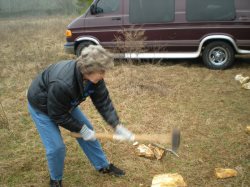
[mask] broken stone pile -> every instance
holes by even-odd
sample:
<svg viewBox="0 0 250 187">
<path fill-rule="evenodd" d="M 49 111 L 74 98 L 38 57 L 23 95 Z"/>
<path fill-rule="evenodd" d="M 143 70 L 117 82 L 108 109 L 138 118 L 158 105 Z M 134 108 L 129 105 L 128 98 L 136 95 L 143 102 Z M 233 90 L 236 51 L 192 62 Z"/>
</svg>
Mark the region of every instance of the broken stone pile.
<svg viewBox="0 0 250 187">
<path fill-rule="evenodd" d="M 250 90 L 250 77 L 248 76 L 245 77 L 241 74 L 239 74 L 235 76 L 235 80 L 238 81 L 239 81 L 240 85 L 241 83 L 242 88 L 249 90 Z"/>
</svg>

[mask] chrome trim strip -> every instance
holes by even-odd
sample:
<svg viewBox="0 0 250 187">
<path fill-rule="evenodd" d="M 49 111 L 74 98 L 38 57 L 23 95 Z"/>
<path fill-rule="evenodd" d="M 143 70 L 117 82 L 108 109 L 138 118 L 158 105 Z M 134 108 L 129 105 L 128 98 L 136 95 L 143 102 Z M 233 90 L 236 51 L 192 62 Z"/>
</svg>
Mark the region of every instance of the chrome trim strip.
<svg viewBox="0 0 250 187">
<path fill-rule="evenodd" d="M 191 52 L 189 53 L 126 53 L 124 54 L 124 58 L 133 59 L 138 59 L 136 58 L 143 59 L 147 59 L 154 58 L 152 59 L 163 58 L 167 58 L 171 59 L 178 58 L 196 58 L 200 55 L 198 53 L 198 56 L 196 52 Z"/>
<path fill-rule="evenodd" d="M 162 53 L 126 53 L 123 55 L 119 54 L 118 56 L 119 56 L 130 59 L 136 59 L 138 58 L 143 59 L 156 58 L 154 59 L 161 58 L 167 58 L 171 59 L 176 58 L 174 59 L 189 58 L 196 58 L 200 56 L 202 49 L 203 44 L 207 41 L 213 39 L 223 39 L 229 41 L 234 47 L 238 54 L 250 54 L 250 51 L 248 50 L 239 49 L 235 42 L 231 37 L 224 35 L 212 35 L 204 38 L 202 40 L 199 45 L 198 50 L 195 52 L 180 52 Z"/>
<path fill-rule="evenodd" d="M 80 37 L 75 40 L 75 41 L 79 42 L 80 41 L 85 41 L 83 40 L 91 41 L 98 45 L 101 43 L 97 40 L 97 39 L 92 37 L 84 36 L 85 37 Z"/>
</svg>

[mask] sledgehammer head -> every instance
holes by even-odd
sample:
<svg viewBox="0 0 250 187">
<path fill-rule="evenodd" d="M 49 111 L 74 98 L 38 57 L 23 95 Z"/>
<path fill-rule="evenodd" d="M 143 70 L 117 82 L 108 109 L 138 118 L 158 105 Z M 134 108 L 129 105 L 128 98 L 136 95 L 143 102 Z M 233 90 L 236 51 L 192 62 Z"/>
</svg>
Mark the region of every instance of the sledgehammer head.
<svg viewBox="0 0 250 187">
<path fill-rule="evenodd" d="M 181 134 L 180 136 L 180 130 L 176 128 L 174 128 L 172 132 L 172 151 L 177 152 L 178 149 L 180 145 L 180 138 Z"/>
</svg>

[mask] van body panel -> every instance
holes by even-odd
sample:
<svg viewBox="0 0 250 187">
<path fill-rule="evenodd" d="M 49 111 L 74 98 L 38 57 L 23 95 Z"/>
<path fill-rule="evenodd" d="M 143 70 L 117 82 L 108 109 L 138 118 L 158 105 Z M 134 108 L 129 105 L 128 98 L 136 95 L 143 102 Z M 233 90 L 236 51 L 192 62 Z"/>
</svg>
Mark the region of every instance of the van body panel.
<svg viewBox="0 0 250 187">
<path fill-rule="evenodd" d="M 118 35 L 122 30 L 123 20 L 123 0 L 116 0 L 119 1 L 119 8 L 115 11 L 111 13 L 103 13 L 95 15 L 91 14 L 90 10 L 87 11 L 85 15 L 85 30 L 84 35 L 91 36 L 95 36 L 95 38 L 98 38 L 100 45 L 101 45 L 106 48 L 112 48 L 116 47 L 116 44 L 114 40 L 114 36 Z M 95 4 L 99 1 L 94 1 Z"/>
<path fill-rule="evenodd" d="M 83 15 L 75 19 L 69 24 L 67 28 L 69 28 L 70 29 L 72 33 L 72 37 L 68 38 L 67 39 L 68 42 L 74 42 L 76 38 L 82 35 L 83 32 L 84 34 L 85 30 L 85 23 L 84 25 L 85 19 L 85 15 Z"/>
<path fill-rule="evenodd" d="M 250 33 L 250 22 L 246 20 L 243 22 L 239 22 L 240 17 L 244 16 L 247 17 L 250 12 L 250 7 L 248 3 L 249 10 L 244 12 L 244 14 L 238 14 L 238 21 L 237 18 L 233 21 L 227 22 L 187 22 L 185 12 L 186 0 L 176 0 L 175 3 L 176 10 L 175 15 L 175 21 L 163 24 L 148 24 L 138 25 L 130 23 L 128 14 L 124 16 L 124 28 L 129 31 L 131 30 L 129 28 L 135 29 L 139 29 L 144 32 L 146 39 L 146 45 L 156 49 L 162 48 L 161 52 L 162 51 L 169 51 L 167 52 L 180 51 L 185 46 L 185 51 L 196 51 L 200 42 L 205 36 L 212 35 L 216 35 L 220 34 L 223 35 L 227 35 L 238 40 L 237 43 L 239 46 L 239 48 L 250 49 L 245 45 L 250 38 L 250 35 L 246 33 Z M 125 12 L 129 12 L 129 4 L 125 8 Z M 242 43 L 241 40 L 244 41 L 247 41 Z M 178 46 L 180 47 L 178 51 Z"/>
<path fill-rule="evenodd" d="M 155 54 L 153 55 L 148 55 L 145 53 L 141 56 L 145 57 L 154 56 L 175 58 L 177 56 L 185 58 L 194 58 L 200 55 L 204 46 L 213 41 L 224 41 L 230 44 L 234 48 L 235 52 L 242 54 L 250 54 L 250 5 L 249 0 L 235 0 L 235 15 L 234 19 L 226 21 L 189 21 L 187 18 L 187 0 L 175 0 L 174 7 L 174 19 L 163 23 L 141 23 L 139 24 L 131 23 L 130 18 L 130 0 L 101 0 L 99 1 L 95 0 L 92 5 L 96 5 L 98 8 L 98 3 L 109 2 L 114 2 L 120 6 L 115 7 L 115 10 L 107 13 L 105 13 L 91 14 L 91 8 L 88 9 L 85 14 L 74 20 L 68 27 L 72 32 L 72 37 L 67 39 L 66 48 L 74 43 L 76 50 L 76 46 L 79 42 L 88 40 L 93 42 L 95 44 L 99 44 L 106 48 L 113 49 L 117 47 L 117 38 L 125 40 L 121 32 L 132 32 L 136 30 L 139 30 L 143 32 L 146 39 L 144 42 L 145 46 L 149 54 Z M 126 53 L 125 42 L 120 40 L 119 45 L 124 47 L 122 52 Z M 130 57 L 136 58 L 139 55 L 130 55 Z M 110 7 L 103 4 L 104 9 Z M 149 12 L 150 14 L 154 14 L 154 12 Z M 164 53 L 163 56 L 159 54 Z"/>
<path fill-rule="evenodd" d="M 238 48 L 236 43 L 235 42 L 231 37 L 223 35 L 212 35 L 210 36 L 204 37 L 200 43 L 198 50 L 195 52 L 177 52 L 159 53 L 149 53 L 151 52 L 145 53 L 125 53 L 124 56 L 120 55 L 120 57 L 134 59 L 142 59 L 155 58 L 153 59 L 162 58 L 172 59 L 191 58 L 195 58 L 199 57 L 202 49 L 203 44 L 208 41 L 212 41 L 220 39 L 228 42 L 233 46 L 238 53 L 243 54 L 249 54 L 250 52 L 249 50 L 245 50 L 241 49 Z"/>
</svg>

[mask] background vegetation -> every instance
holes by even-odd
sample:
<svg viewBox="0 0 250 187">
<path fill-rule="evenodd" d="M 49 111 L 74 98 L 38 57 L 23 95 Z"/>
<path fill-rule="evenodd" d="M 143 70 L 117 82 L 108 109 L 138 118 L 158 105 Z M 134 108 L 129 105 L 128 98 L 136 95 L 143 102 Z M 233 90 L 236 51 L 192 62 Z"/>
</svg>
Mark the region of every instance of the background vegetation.
<svg viewBox="0 0 250 187">
<path fill-rule="evenodd" d="M 92 1 L 93 0 L 0 0 L 0 17 L 10 17 L 25 16 L 29 16 L 54 15 L 63 14 L 63 15 L 67 14 L 68 15 L 74 14 L 83 13 Z"/>
<path fill-rule="evenodd" d="M 249 136 L 245 132 L 246 126 L 250 124 L 250 102 L 249 91 L 241 89 L 239 84 L 234 80 L 234 76 L 239 73 L 250 76 L 250 67 L 249 58 L 238 58 L 234 68 L 223 71 L 213 71 L 206 68 L 201 64 L 200 59 L 187 61 L 183 60 L 179 61 L 143 62 L 118 62 L 114 70 L 107 74 L 106 80 L 110 93 L 121 119 L 129 129 L 136 133 L 162 133 L 167 132 L 173 127 L 179 127 L 182 132 L 182 140 L 179 152 L 180 159 L 168 154 L 160 161 L 150 160 L 136 156 L 134 146 L 128 143 L 120 143 L 108 141 L 102 141 L 102 145 L 110 161 L 127 171 L 126 177 L 118 178 L 101 175 L 95 171 L 80 149 L 75 140 L 68 136 L 66 131 L 62 130 L 63 135 L 67 149 L 67 154 L 65 163 L 64 186 L 73 187 L 85 186 L 90 187 L 113 187 L 150 186 L 153 176 L 157 174 L 176 172 L 182 175 L 189 187 L 250 187 L 250 167 Z M 0 150 L 0 186 L 6 187 L 35 186 L 47 186 L 49 178 L 44 150 L 39 136 L 27 110 L 26 92 L 33 78 L 48 65 L 64 59 L 74 59 L 75 57 L 64 53 L 63 46 L 65 42 L 64 31 L 66 27 L 74 17 L 62 16 L 57 17 L 10 19 L 0 19 L 1 42 L 0 49 L 1 53 L 0 62 L 0 130 L 1 145 Z M 98 114 L 89 100 L 80 105 L 83 110 L 90 119 L 98 132 L 111 131 Z M 224 180 L 217 180 L 213 173 L 215 167 L 226 167 L 238 169 L 239 173 L 237 177 Z"/>
</svg>

